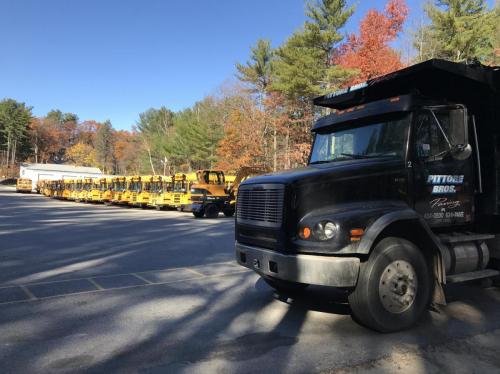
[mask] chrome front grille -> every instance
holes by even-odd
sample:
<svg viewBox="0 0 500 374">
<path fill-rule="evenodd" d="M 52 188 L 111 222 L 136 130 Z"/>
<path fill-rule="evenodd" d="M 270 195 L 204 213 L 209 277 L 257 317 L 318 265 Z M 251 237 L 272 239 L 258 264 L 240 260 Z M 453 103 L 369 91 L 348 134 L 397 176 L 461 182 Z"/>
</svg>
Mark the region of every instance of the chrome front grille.
<svg viewBox="0 0 500 374">
<path fill-rule="evenodd" d="M 285 186 L 282 184 L 251 184 L 242 186 L 238 189 L 237 206 L 237 222 L 244 224 L 269 227 L 280 227 L 283 219 L 283 209 Z"/>
</svg>

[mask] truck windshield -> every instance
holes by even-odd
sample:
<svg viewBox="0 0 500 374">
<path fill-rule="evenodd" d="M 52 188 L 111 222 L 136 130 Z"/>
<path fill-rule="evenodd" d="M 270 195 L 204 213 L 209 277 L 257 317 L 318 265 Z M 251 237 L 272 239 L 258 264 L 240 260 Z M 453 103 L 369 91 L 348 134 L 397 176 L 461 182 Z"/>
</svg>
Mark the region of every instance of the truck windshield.
<svg viewBox="0 0 500 374">
<path fill-rule="evenodd" d="M 354 159 L 364 159 L 382 157 L 388 157 L 400 159 L 404 157 L 405 148 L 410 121 L 410 116 L 407 114 L 397 118 L 392 117 L 385 120 L 384 119 L 360 126 L 340 129 L 334 129 L 330 132 L 316 134 L 311 153 L 310 164 L 314 164 L 349 160 Z"/>
</svg>

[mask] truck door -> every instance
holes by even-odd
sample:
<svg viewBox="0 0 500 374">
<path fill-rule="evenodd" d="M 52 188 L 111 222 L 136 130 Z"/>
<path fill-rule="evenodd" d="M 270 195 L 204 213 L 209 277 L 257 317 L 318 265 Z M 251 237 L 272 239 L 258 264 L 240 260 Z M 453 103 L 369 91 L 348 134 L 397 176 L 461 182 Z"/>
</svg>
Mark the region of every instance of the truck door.
<svg viewBox="0 0 500 374">
<path fill-rule="evenodd" d="M 472 149 L 468 143 L 467 116 L 466 108 L 460 106 L 441 106 L 437 107 L 425 107 L 414 115 L 414 162 L 413 171 L 414 175 L 415 209 L 431 226 L 444 226 L 464 224 L 471 222 L 473 218 L 474 190 L 474 181 Z"/>
</svg>

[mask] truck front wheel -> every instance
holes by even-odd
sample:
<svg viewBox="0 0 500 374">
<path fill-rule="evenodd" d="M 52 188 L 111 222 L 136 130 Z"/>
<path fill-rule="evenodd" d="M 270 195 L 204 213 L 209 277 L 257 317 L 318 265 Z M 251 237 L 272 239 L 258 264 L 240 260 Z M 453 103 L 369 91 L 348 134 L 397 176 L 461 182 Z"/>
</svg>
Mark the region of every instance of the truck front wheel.
<svg viewBox="0 0 500 374">
<path fill-rule="evenodd" d="M 205 213 L 204 210 L 199 210 L 201 211 L 194 211 L 192 212 L 195 218 L 201 218 L 203 217 Z"/>
<path fill-rule="evenodd" d="M 410 327 L 416 323 L 430 303 L 432 279 L 426 260 L 421 251 L 412 243 L 402 238 L 388 237 L 380 241 L 375 247 L 368 260 L 361 265 L 358 282 L 355 289 L 349 296 L 349 302 L 354 319 L 363 325 L 380 332 L 392 332 L 402 330 Z"/>
<path fill-rule="evenodd" d="M 214 204 L 210 204 L 206 206 L 204 210 L 205 216 L 207 218 L 217 218 L 219 214 L 219 208 Z"/>
</svg>

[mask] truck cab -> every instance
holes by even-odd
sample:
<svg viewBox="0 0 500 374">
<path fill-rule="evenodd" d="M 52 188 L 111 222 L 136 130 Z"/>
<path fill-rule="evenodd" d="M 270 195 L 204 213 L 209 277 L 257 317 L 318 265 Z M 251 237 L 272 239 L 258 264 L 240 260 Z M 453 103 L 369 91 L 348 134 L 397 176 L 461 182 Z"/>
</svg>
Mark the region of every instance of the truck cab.
<svg viewBox="0 0 500 374">
<path fill-rule="evenodd" d="M 252 178 L 239 185 L 236 221 L 236 259 L 242 265 L 255 271 L 274 288 L 281 292 L 297 291 L 311 285 L 331 286 L 346 291 L 353 316 L 363 325 L 381 332 L 396 331 L 410 327 L 419 319 L 431 302 L 445 304 L 443 288 L 446 284 L 478 279 L 497 279 L 500 274 L 500 223 L 498 178 L 500 155 L 499 99 L 500 77 L 498 68 L 454 63 L 441 60 L 430 60 L 314 100 L 316 104 L 332 112 L 317 120 L 312 127 L 313 140 L 308 166 Z"/>
</svg>

